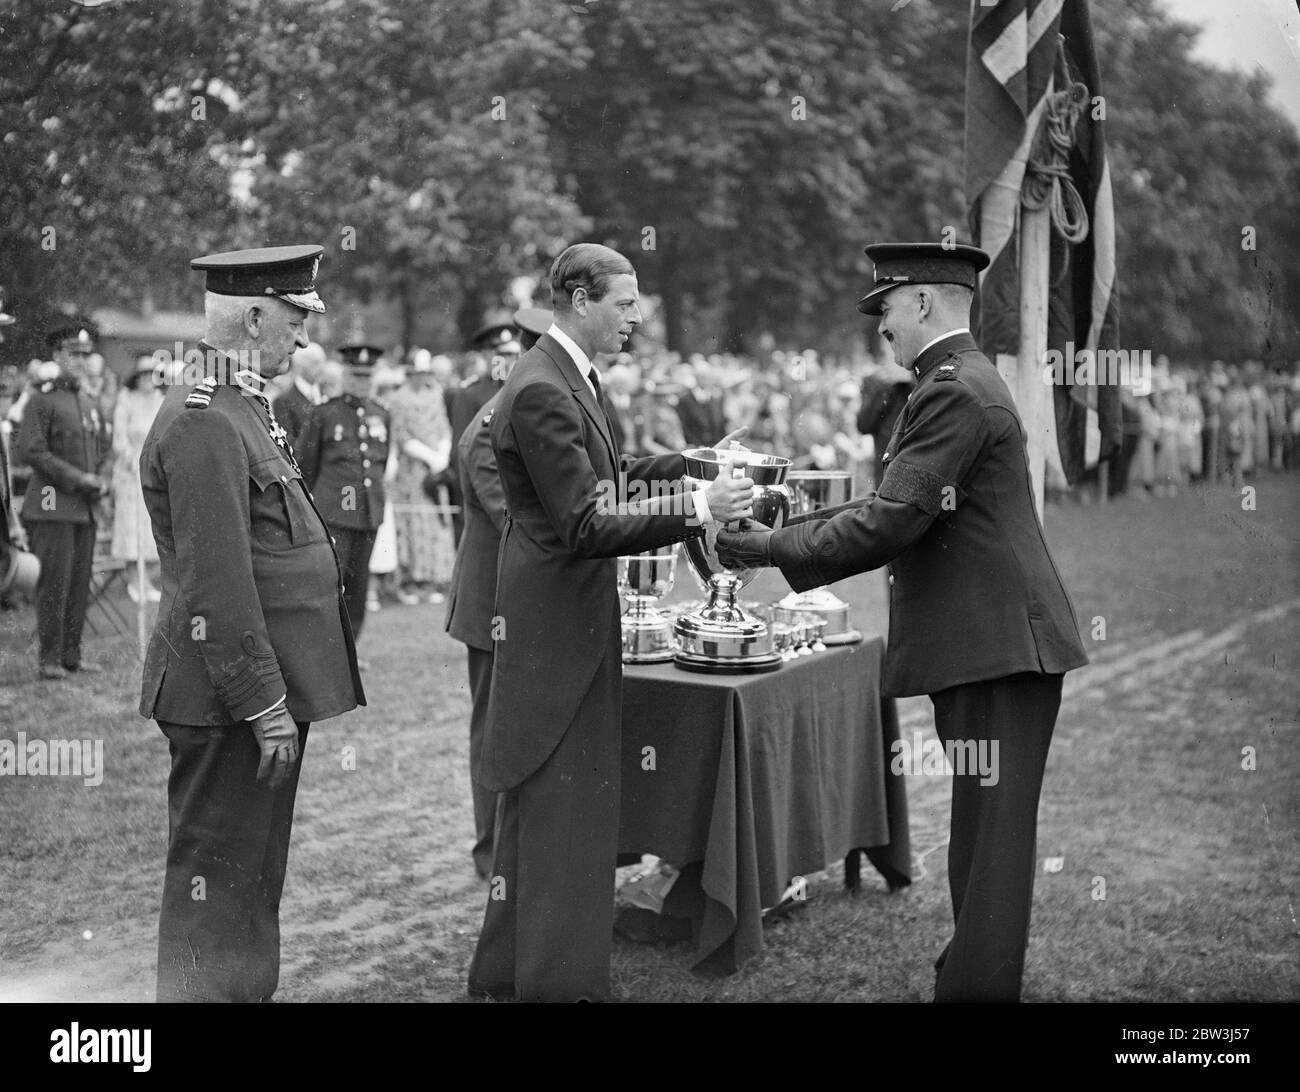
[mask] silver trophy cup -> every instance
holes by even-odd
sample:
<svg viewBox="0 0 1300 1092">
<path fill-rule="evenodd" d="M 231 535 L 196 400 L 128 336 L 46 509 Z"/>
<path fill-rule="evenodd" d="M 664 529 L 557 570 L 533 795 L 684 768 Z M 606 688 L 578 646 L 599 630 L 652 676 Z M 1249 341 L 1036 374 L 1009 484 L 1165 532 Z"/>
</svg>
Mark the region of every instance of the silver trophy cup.
<svg viewBox="0 0 1300 1092">
<path fill-rule="evenodd" d="M 672 546 L 618 558 L 618 592 L 627 602 L 627 609 L 622 617 L 622 658 L 624 663 L 649 663 L 670 661 L 676 649 L 670 616 L 654 604 L 671 591 L 675 581 L 676 553 Z"/>
<path fill-rule="evenodd" d="M 863 635 L 851 625 L 849 617 L 850 607 L 826 586 L 799 593 L 792 592 L 777 603 L 778 620 L 794 622 L 801 614 L 824 619 L 825 625 L 821 639 L 828 646 L 854 643 L 863 640 Z M 838 470 L 802 470 L 791 472 L 786 479 L 791 493 L 792 515 L 803 515 L 842 505 L 852 499 L 853 482 L 851 472 Z"/>
<path fill-rule="evenodd" d="M 737 602 L 737 593 L 757 575 L 758 569 L 729 570 L 720 563 L 716 549 L 717 526 L 707 528 L 705 535 L 686 540 L 682 545 L 687 562 L 709 599 L 702 607 L 679 617 L 674 628 L 678 646 L 674 659 L 678 666 L 688 670 L 719 673 L 738 673 L 776 670 L 782 663 L 782 653 L 775 648 L 769 624 L 745 611 Z M 789 513 L 789 493 L 784 483 L 791 464 L 789 459 L 740 449 L 724 451 L 711 448 L 685 450 L 687 482 L 692 487 L 701 486 L 725 473 L 753 479 L 753 518 L 774 529 L 782 525 Z"/>
</svg>

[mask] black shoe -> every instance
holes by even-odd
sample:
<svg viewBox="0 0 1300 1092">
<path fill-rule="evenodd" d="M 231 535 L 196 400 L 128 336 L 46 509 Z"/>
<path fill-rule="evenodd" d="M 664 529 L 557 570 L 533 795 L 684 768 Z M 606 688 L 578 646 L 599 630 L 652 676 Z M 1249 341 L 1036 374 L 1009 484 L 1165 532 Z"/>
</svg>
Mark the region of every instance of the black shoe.
<svg viewBox="0 0 1300 1092">
<path fill-rule="evenodd" d="M 74 665 L 64 664 L 64 670 L 69 673 L 96 674 L 104 673 L 103 667 L 95 662 L 83 660 Z"/>
<path fill-rule="evenodd" d="M 39 669 L 39 678 L 43 680 L 58 680 L 66 678 L 69 673 L 61 666 L 52 664 L 50 665 L 42 664 Z"/>
</svg>

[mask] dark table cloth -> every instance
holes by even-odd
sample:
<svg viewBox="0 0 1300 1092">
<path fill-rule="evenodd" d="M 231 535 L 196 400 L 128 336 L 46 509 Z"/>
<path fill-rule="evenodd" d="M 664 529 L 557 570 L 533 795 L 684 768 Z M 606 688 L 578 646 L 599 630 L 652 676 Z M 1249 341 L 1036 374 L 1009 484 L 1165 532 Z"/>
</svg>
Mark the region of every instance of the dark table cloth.
<svg viewBox="0 0 1300 1092">
<path fill-rule="evenodd" d="M 621 854 L 653 853 L 684 871 L 684 879 L 698 878 L 700 897 L 673 890 L 694 918 L 697 945 L 693 966 L 698 970 L 732 972 L 762 949 L 762 910 L 777 905 L 791 879 L 818 871 L 861 847 L 893 888 L 910 883 L 910 847 L 904 779 L 890 774 L 891 743 L 899 737 L 895 702 L 880 695 L 884 640 L 871 636 L 861 643 L 800 657 L 765 675 L 709 675 L 687 672 L 669 664 L 624 667 Z"/>
</svg>

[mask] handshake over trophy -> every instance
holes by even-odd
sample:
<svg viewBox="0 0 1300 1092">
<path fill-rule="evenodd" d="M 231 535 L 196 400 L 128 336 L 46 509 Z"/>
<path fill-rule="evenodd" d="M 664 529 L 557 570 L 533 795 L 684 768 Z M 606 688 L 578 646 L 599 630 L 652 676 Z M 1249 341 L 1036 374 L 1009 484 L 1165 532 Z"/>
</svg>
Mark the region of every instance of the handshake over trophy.
<svg viewBox="0 0 1300 1092">
<path fill-rule="evenodd" d="M 622 621 L 624 663 L 674 662 L 685 670 L 715 673 L 771 672 L 791 657 L 792 635 L 806 634 L 803 651 L 859 641 L 863 636 L 849 623 L 849 606 L 826 588 L 788 595 L 758 617 L 739 606 L 737 594 L 754 579 L 759 570 L 727 568 L 720 562 L 716 548 L 718 525 L 707 527 L 705 534 L 682 543 L 682 553 L 708 601 L 675 619 L 654 603 L 674 589 L 677 556 L 671 547 L 619 559 L 619 592 L 629 603 Z M 753 479 L 753 519 L 774 530 L 782 526 L 791 515 L 808 515 L 850 501 L 853 478 L 847 471 L 790 471 L 791 459 L 755 452 L 733 444 L 731 449 L 697 448 L 685 451 L 687 486 L 694 489 L 725 474 Z"/>
</svg>

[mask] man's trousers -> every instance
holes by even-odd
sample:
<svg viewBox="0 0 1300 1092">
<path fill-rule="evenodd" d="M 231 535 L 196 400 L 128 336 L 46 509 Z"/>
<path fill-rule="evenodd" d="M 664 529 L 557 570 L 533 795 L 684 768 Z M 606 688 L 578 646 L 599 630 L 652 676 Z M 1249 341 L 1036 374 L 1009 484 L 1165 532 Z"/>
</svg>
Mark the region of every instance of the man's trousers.
<svg viewBox="0 0 1300 1092">
<path fill-rule="evenodd" d="M 89 601 L 89 592 L 92 574 L 96 526 L 93 522 L 80 523 L 47 521 L 32 521 L 28 527 L 32 551 L 40 561 L 41 569 L 36 590 L 36 607 L 40 666 L 76 668 L 80 662 L 82 634 Z"/>
<path fill-rule="evenodd" d="M 329 530 L 335 541 L 335 549 L 342 573 L 344 599 L 355 639 L 359 639 L 366 615 L 366 604 L 370 575 L 370 562 L 377 536 L 377 530 L 348 529 L 330 526 Z"/>
<path fill-rule="evenodd" d="M 1047 755 L 1059 707 L 1064 675 L 1023 674 L 957 686 L 932 695 L 937 733 L 946 746 L 955 741 L 973 740 L 990 760 L 996 783 L 967 764 L 965 772 L 954 763 L 948 871 L 955 926 L 954 937 L 937 962 L 936 1001 L 1019 1001 L 1029 927 L 1036 862 L 1037 811 Z"/>
<path fill-rule="evenodd" d="M 479 785 L 474 776 L 480 765 L 484 726 L 489 700 L 492 663 L 492 652 L 467 645 L 468 671 L 472 704 L 470 727 L 470 756 L 471 790 L 475 824 L 475 842 L 472 853 L 476 869 L 482 878 L 490 875 L 494 854 L 494 831 L 497 807 L 497 793 Z"/>
<path fill-rule="evenodd" d="M 609 1000 L 613 923 L 613 874 L 616 867 L 620 797 L 621 654 L 617 644 L 598 669 L 572 723 L 547 761 L 517 788 L 499 794 L 495 854 L 483 927 L 468 975 L 470 992 L 531 1002 Z"/>
<path fill-rule="evenodd" d="M 299 722 L 300 758 L 284 785 L 275 791 L 255 781 L 261 753 L 248 722 L 222 727 L 189 726 L 158 722 L 170 743 L 171 769 L 168 785 L 169 840 L 159 928 L 157 1001 L 267 1001 L 277 988 L 280 956 L 279 907 L 285 877 L 299 773 L 310 725 Z"/>
</svg>

